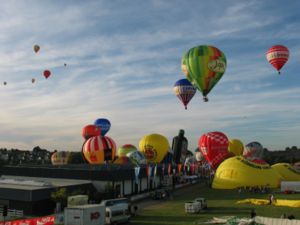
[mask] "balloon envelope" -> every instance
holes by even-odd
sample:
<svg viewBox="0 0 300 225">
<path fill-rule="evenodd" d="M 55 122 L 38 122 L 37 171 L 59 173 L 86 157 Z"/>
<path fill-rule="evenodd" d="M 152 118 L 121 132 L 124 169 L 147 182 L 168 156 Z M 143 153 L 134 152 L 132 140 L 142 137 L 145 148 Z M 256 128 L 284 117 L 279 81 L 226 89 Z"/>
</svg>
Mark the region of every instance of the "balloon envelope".
<svg viewBox="0 0 300 225">
<path fill-rule="evenodd" d="M 139 142 L 139 150 L 144 153 L 148 163 L 160 163 L 163 159 L 167 153 L 170 148 L 167 138 L 159 134 L 151 134 L 143 137 Z"/>
<path fill-rule="evenodd" d="M 194 96 L 196 92 L 196 88 L 186 79 L 181 79 L 176 82 L 173 89 L 175 93 L 175 94 L 183 104 L 185 107 L 185 109 L 187 109 L 187 105 L 193 97 Z"/>
<path fill-rule="evenodd" d="M 243 156 L 249 160 L 252 161 L 256 160 L 258 162 L 259 159 L 260 161 L 263 157 L 264 150 L 262 145 L 258 142 L 254 141 L 255 142 L 251 142 L 246 145 L 244 150 L 243 152 Z"/>
<path fill-rule="evenodd" d="M 69 159 L 70 161 L 70 157 L 71 153 L 70 152 L 58 151 L 56 152 L 54 152 L 51 156 L 51 161 L 52 165 L 64 165 L 68 164 Z"/>
<path fill-rule="evenodd" d="M 89 138 L 84 144 L 82 150 L 85 159 L 91 164 L 100 164 L 104 162 L 105 161 L 113 161 L 115 157 L 116 151 L 116 145 L 114 141 L 110 137 L 106 136 L 96 136 Z"/>
<path fill-rule="evenodd" d="M 288 61 L 289 57 L 289 52 L 288 48 L 282 45 L 274 45 L 267 51 L 266 56 L 267 59 L 272 66 L 280 73 L 280 70 L 285 64 Z"/>
<path fill-rule="evenodd" d="M 33 48 L 34 52 L 36 53 L 40 50 L 40 46 L 38 45 L 34 45 Z"/>
<path fill-rule="evenodd" d="M 101 129 L 101 135 L 103 136 L 110 130 L 111 124 L 109 120 L 104 118 L 97 118 L 99 119 L 95 120 L 94 125 L 95 125 Z"/>
<path fill-rule="evenodd" d="M 43 73 L 44 77 L 47 79 L 51 74 L 52 73 L 48 70 L 45 70 Z"/>
<path fill-rule="evenodd" d="M 242 155 L 244 148 L 244 146 L 242 142 L 238 139 L 230 139 L 229 142 L 228 151 L 232 153 L 236 156 Z"/>
<path fill-rule="evenodd" d="M 299 172 L 289 164 L 287 163 L 278 163 L 273 165 L 272 164 L 272 168 L 276 170 L 282 177 L 282 181 L 300 181 L 300 172 Z"/>
<path fill-rule="evenodd" d="M 234 156 L 223 161 L 218 167 L 215 173 L 212 185 L 213 188 L 218 189 L 232 189 L 244 187 L 262 187 L 262 186 L 271 188 L 275 188 L 279 187 L 281 176 L 268 164 L 257 164 L 250 161 L 241 156 Z"/>
<path fill-rule="evenodd" d="M 129 157 L 125 156 L 122 156 L 118 158 L 112 163 L 114 164 L 125 165 L 132 164 L 132 163 Z"/>
<path fill-rule="evenodd" d="M 231 155 L 228 151 L 228 141 L 229 143 L 227 136 L 221 132 L 210 132 L 203 135 L 199 138 L 198 145 L 199 149 L 203 155 L 209 163 L 213 169 L 216 169 L 221 162 L 226 158 L 230 157 Z"/>
<path fill-rule="evenodd" d="M 145 156 L 142 152 L 138 151 L 132 151 L 128 153 L 127 154 L 126 156 L 130 158 L 131 162 L 132 162 L 137 165 L 147 164 L 147 161 Z"/>
<path fill-rule="evenodd" d="M 99 136 L 101 134 L 101 130 L 97 126 L 90 124 L 91 125 L 86 125 L 84 128 L 83 126 L 82 133 L 83 138 L 87 139 L 86 140 L 90 138 L 91 137 L 95 136 Z"/>
<path fill-rule="evenodd" d="M 126 156 L 128 153 L 133 151 L 137 151 L 137 149 L 134 145 L 128 144 L 123 145 L 122 147 L 118 148 L 117 154 L 119 157 Z"/>
<path fill-rule="evenodd" d="M 207 100 L 206 96 L 212 89 L 222 77 L 225 72 L 226 68 L 226 58 L 223 52 L 214 46 L 202 45 L 190 49 L 187 53 L 185 53 L 182 59 L 182 68 L 183 72 L 187 77 L 187 78 L 192 84 L 194 86 L 201 92 L 205 100 Z"/>
</svg>

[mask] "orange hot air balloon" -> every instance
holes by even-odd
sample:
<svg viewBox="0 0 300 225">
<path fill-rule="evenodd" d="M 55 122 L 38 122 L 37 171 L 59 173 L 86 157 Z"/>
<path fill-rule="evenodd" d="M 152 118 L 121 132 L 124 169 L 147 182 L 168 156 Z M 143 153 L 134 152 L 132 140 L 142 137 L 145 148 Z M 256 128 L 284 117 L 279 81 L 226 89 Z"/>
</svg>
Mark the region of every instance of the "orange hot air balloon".
<svg viewBox="0 0 300 225">
<path fill-rule="evenodd" d="M 38 45 L 34 45 L 33 48 L 35 53 L 36 53 L 40 50 L 40 46 Z"/>
<path fill-rule="evenodd" d="M 101 132 L 100 128 L 94 125 L 90 124 L 91 125 L 85 125 L 87 126 L 83 127 L 82 131 L 82 135 L 86 140 L 90 138 L 91 137 L 95 136 L 99 136 L 101 133 Z"/>
<path fill-rule="evenodd" d="M 91 164 L 100 164 L 105 162 L 103 161 L 107 161 L 111 162 L 115 159 L 116 151 L 116 145 L 114 141 L 110 137 L 106 136 L 96 136 L 89 138 L 84 144 L 82 150 L 85 159 Z"/>
<path fill-rule="evenodd" d="M 289 57 L 289 52 L 288 48 L 282 45 L 274 45 L 267 51 L 266 56 L 266 57 L 269 62 L 278 72 L 278 74 L 280 74 L 280 70 L 285 64 L 288 61 Z"/>
<path fill-rule="evenodd" d="M 51 75 L 51 72 L 48 70 L 44 70 L 43 74 L 46 79 Z"/>
</svg>

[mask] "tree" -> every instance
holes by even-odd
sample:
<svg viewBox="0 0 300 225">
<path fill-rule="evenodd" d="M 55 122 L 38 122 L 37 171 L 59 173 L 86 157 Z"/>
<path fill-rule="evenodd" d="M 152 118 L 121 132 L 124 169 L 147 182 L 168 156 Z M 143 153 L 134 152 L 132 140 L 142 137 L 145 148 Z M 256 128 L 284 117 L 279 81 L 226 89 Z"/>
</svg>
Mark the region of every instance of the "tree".
<svg viewBox="0 0 300 225">
<path fill-rule="evenodd" d="M 63 207 L 67 205 L 67 192 L 66 188 L 60 188 L 58 189 L 54 192 L 51 193 L 51 199 L 57 203 L 57 204 L 62 206 Z"/>
</svg>

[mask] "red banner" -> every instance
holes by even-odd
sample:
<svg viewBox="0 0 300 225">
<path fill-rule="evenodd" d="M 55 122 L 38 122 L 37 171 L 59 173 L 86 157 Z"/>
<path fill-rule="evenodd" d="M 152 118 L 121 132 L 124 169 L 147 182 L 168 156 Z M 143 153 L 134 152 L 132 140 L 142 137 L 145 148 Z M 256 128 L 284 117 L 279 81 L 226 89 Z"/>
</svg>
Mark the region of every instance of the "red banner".
<svg viewBox="0 0 300 225">
<path fill-rule="evenodd" d="M 20 220 L 8 221 L 4 222 L 2 221 L 1 220 L 0 225 L 54 225 L 54 220 L 55 220 L 54 216 L 47 216 L 43 217 L 35 218 Z"/>
</svg>

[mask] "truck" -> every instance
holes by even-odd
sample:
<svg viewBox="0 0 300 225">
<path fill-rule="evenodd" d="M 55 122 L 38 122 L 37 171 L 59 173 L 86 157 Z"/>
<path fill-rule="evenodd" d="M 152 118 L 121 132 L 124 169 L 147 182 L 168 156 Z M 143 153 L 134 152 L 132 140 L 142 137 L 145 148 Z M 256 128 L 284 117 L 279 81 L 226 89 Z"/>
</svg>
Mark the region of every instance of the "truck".
<svg viewBox="0 0 300 225">
<path fill-rule="evenodd" d="M 207 203 L 205 198 L 198 197 L 200 198 L 196 198 L 192 201 L 188 202 L 185 203 L 185 212 L 188 213 L 200 213 L 203 209 L 207 209 Z"/>
<path fill-rule="evenodd" d="M 114 199 L 109 199 L 101 201 L 100 205 L 101 205 L 105 207 L 105 218 L 106 224 L 117 224 L 127 222 L 130 220 L 131 214 L 130 215 L 131 205 L 130 200 L 127 198 L 118 198 Z"/>
<path fill-rule="evenodd" d="M 65 208 L 64 213 L 64 225 L 105 225 L 105 208 L 103 205 L 99 204 L 90 204 L 86 205 L 74 206 Z"/>
</svg>

